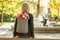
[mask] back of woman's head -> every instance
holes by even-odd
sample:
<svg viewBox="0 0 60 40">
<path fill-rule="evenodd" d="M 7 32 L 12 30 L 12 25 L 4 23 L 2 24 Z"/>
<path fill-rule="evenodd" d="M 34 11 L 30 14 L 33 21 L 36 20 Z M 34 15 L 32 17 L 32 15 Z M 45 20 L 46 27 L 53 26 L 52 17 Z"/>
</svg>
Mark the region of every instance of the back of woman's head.
<svg viewBox="0 0 60 40">
<path fill-rule="evenodd" d="M 23 3 L 22 6 L 22 11 L 30 12 L 29 11 L 29 4 L 27 3 Z"/>
</svg>

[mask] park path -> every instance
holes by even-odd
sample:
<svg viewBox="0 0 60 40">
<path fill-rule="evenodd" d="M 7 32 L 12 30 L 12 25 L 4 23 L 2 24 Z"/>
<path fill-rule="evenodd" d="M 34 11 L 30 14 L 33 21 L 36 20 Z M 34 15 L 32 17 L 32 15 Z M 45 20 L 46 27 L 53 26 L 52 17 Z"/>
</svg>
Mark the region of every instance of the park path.
<svg viewBox="0 0 60 40">
<path fill-rule="evenodd" d="M 13 30 L 11 30 L 11 26 L 14 26 L 14 23 L 9 23 L 11 24 L 5 24 L 1 26 L 0 27 L 0 38 L 12 38 L 13 36 Z M 45 38 L 49 38 L 50 39 L 52 38 L 55 39 L 53 38 L 58 39 L 60 38 L 60 33 L 34 33 L 36 39 L 37 38 L 43 38 L 41 39 Z M 38 21 L 34 21 L 34 27 L 38 27 Z"/>
</svg>

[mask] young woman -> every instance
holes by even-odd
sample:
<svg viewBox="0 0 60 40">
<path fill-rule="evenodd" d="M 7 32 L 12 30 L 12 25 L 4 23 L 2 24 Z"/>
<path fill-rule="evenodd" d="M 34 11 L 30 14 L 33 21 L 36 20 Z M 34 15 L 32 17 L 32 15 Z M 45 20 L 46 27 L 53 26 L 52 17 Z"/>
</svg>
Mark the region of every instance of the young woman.
<svg viewBox="0 0 60 40">
<path fill-rule="evenodd" d="M 14 37 L 25 38 L 34 38 L 34 30 L 33 19 L 33 15 L 29 13 L 29 7 L 28 3 L 24 3 L 22 6 L 22 10 L 21 13 L 19 13 L 16 17 L 16 19 L 14 29 L 13 35 Z"/>
</svg>

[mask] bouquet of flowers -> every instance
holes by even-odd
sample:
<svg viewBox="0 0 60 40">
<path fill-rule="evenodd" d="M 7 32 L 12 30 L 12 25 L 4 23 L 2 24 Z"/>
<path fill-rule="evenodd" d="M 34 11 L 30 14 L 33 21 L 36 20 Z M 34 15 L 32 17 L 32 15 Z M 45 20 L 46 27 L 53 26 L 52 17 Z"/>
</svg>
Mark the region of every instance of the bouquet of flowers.
<svg viewBox="0 0 60 40">
<path fill-rule="evenodd" d="M 29 16 L 26 12 L 23 12 L 19 13 L 16 17 L 16 18 L 21 20 L 24 19 L 29 19 Z"/>
</svg>

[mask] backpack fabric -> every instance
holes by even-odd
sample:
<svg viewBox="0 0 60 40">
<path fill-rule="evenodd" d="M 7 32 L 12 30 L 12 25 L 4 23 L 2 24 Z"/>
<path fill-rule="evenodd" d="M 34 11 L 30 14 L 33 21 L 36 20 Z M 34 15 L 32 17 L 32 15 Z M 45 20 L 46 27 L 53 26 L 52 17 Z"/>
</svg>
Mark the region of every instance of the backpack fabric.
<svg viewBox="0 0 60 40">
<path fill-rule="evenodd" d="M 20 20 L 18 18 L 17 23 L 17 28 L 16 32 L 21 33 L 28 33 L 28 19 L 24 19 Z"/>
</svg>

